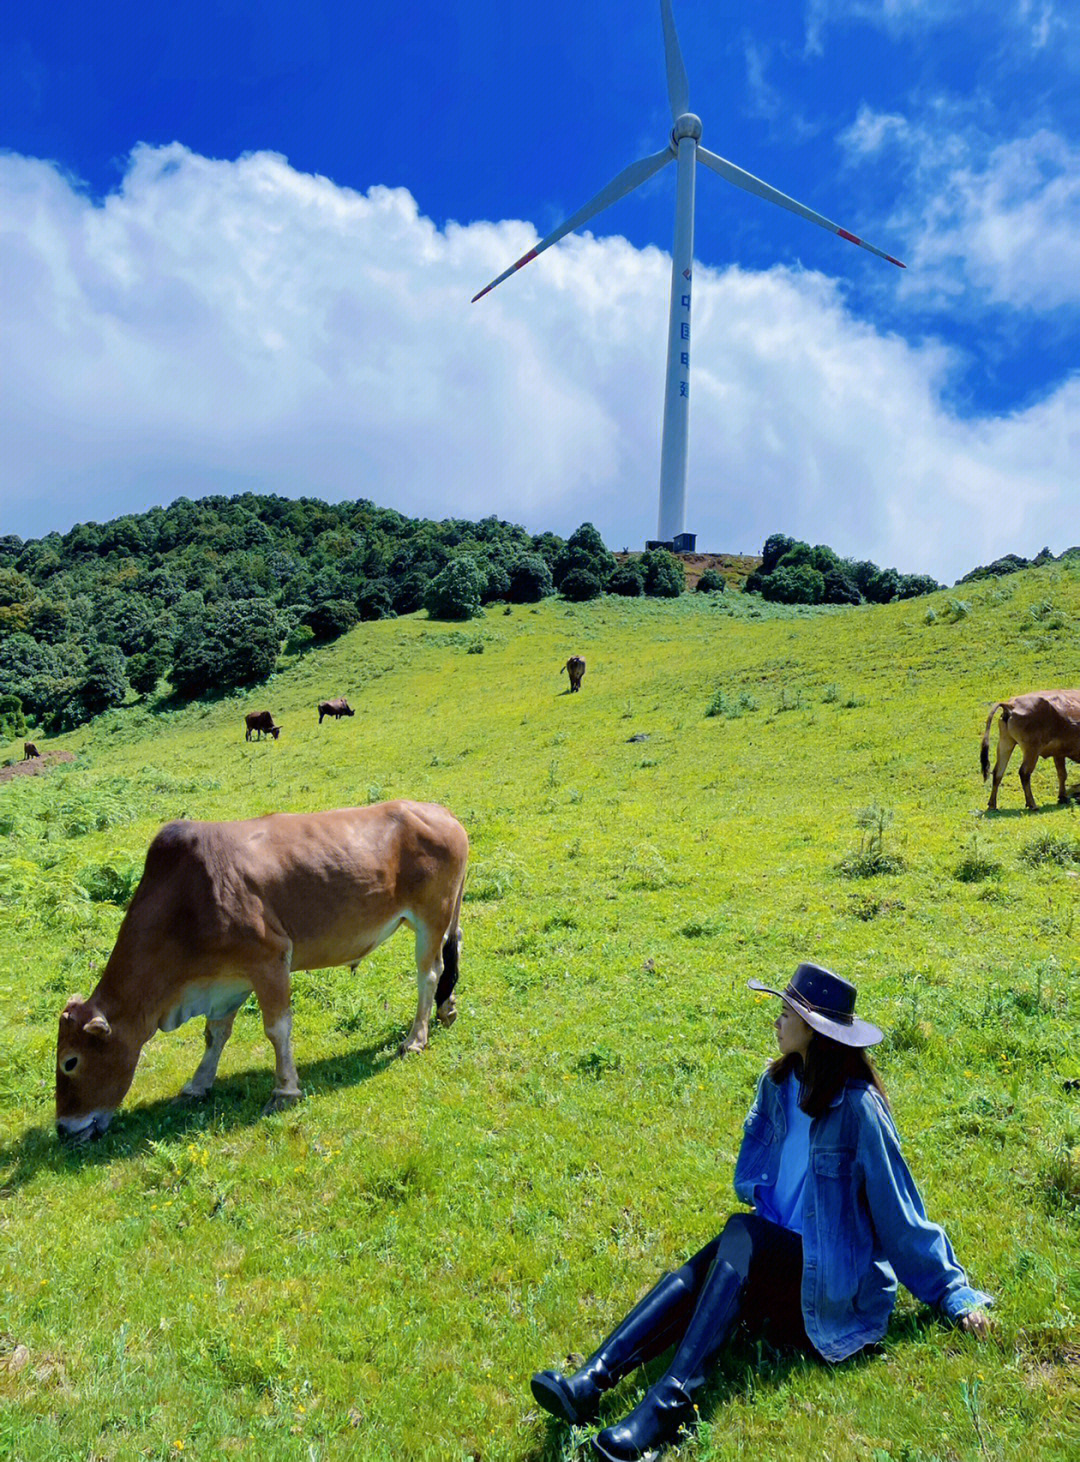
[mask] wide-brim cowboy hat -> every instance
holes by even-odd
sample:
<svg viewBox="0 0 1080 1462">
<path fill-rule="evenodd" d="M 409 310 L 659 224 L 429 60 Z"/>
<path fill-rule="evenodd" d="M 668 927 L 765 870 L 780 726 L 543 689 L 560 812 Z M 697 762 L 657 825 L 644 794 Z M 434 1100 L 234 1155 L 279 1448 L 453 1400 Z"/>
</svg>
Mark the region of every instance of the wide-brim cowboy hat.
<svg viewBox="0 0 1080 1462">
<path fill-rule="evenodd" d="M 875 1045 L 884 1039 L 883 1032 L 872 1024 L 853 1015 L 857 990 L 853 985 L 825 968 L 807 963 L 800 963 L 785 990 L 776 990 L 754 979 L 748 981 L 748 988 L 777 996 L 816 1032 L 846 1046 L 861 1048 Z"/>
</svg>

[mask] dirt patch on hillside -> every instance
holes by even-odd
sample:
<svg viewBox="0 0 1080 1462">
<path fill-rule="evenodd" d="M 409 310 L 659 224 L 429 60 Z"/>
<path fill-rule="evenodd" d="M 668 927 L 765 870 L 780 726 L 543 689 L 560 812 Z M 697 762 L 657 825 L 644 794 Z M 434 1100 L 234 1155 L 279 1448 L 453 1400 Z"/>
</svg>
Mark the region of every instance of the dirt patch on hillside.
<svg viewBox="0 0 1080 1462">
<path fill-rule="evenodd" d="M 719 572 L 729 588 L 741 589 L 750 573 L 761 564 L 761 556 L 715 553 L 688 553 L 676 555 L 684 565 L 687 590 L 694 590 L 703 573 L 710 568 Z M 621 562 L 629 558 L 637 558 L 640 554 L 617 553 L 613 556 Z"/>
<path fill-rule="evenodd" d="M 9 781 L 17 777 L 42 775 L 57 764 L 69 763 L 75 760 L 74 754 L 69 751 L 57 748 L 45 751 L 40 757 L 17 762 L 7 766 L 0 767 L 0 783 Z"/>
</svg>

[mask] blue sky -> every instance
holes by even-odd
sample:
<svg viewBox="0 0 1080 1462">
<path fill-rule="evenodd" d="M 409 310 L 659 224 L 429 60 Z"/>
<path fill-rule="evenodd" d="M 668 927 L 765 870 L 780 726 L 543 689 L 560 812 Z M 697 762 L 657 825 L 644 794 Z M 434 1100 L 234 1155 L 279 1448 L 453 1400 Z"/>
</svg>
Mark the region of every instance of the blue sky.
<svg viewBox="0 0 1080 1462">
<path fill-rule="evenodd" d="M 415 513 L 501 516 L 565 532 L 590 517 L 616 548 L 654 534 L 674 168 L 669 168 L 475 306 L 471 295 L 635 158 L 661 149 L 670 131 L 658 0 L 579 5 L 406 4 L 369 16 L 370 6 L 192 1 L 183 7 L 14 3 L 5 8 L 0 59 L 0 234 L 5 372 L 16 385 L 0 406 L 0 530 L 31 536 L 187 494 L 245 489 L 365 497 Z M 1080 381 L 1076 345 L 1080 304 L 1080 14 L 1051 0 L 830 0 L 728 6 L 673 0 L 703 144 L 909 262 L 900 272 L 699 169 L 695 255 L 698 262 L 687 523 L 707 549 L 752 549 L 777 529 L 949 579 L 992 554 L 1079 542 Z"/>
</svg>

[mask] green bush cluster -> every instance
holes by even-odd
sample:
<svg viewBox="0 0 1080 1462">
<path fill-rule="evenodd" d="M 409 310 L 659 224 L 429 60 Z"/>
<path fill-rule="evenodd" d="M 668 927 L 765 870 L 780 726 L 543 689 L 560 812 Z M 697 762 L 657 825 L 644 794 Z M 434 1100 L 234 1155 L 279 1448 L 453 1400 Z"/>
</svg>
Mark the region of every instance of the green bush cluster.
<svg viewBox="0 0 1080 1462">
<path fill-rule="evenodd" d="M 882 569 L 872 562 L 842 558 L 826 545 L 813 546 L 779 533 L 770 536 L 763 545 L 761 565 L 749 576 L 745 587 L 748 592 L 759 592 L 769 601 L 792 604 L 837 604 L 884 603 L 931 593 L 942 587 L 931 576 L 915 574 L 901 575 L 893 568 Z"/>
</svg>

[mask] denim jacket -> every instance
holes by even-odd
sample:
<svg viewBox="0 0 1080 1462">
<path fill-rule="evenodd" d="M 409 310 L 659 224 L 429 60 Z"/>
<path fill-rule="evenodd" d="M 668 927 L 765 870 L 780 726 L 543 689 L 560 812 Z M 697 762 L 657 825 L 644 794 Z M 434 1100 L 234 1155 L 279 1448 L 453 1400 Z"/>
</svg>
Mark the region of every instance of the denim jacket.
<svg viewBox="0 0 1080 1462">
<path fill-rule="evenodd" d="M 923 1203 L 902 1155 L 895 1126 L 878 1093 L 866 1083 L 849 1083 L 811 1127 L 808 1172 L 803 1204 L 803 1272 L 801 1298 L 804 1324 L 811 1342 L 825 1359 L 835 1363 L 884 1336 L 895 1301 L 898 1279 L 922 1302 L 936 1306 L 954 1322 L 975 1307 L 992 1303 L 991 1296 L 971 1288 L 943 1229 L 927 1219 Z M 739 1199 L 753 1206 L 757 1186 L 775 1184 L 786 1126 L 781 1088 L 765 1073 L 760 1080 L 735 1167 L 734 1186 Z"/>
</svg>

